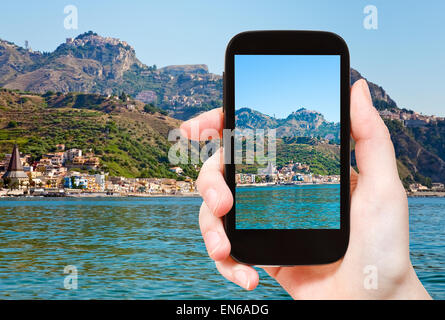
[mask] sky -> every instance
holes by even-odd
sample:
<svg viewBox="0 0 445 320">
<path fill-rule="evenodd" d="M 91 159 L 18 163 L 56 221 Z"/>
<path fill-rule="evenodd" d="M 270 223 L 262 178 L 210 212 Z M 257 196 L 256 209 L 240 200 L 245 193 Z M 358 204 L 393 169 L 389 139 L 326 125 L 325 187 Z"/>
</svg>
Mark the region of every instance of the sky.
<svg viewBox="0 0 445 320">
<path fill-rule="evenodd" d="M 290 0 L 229 0 L 221 1 L 199 0 L 163 0 L 149 1 L 145 0 L 107 1 L 67 0 L 27 1 L 3 1 L 0 11 L 0 38 L 23 45 L 26 39 L 34 50 L 52 51 L 68 37 L 73 37 L 90 29 L 102 35 L 119 38 L 126 41 L 135 48 L 138 57 L 143 63 L 160 67 L 175 64 L 207 64 L 211 72 L 221 74 L 223 70 L 225 48 L 230 39 L 239 32 L 250 30 L 292 29 L 299 30 L 324 30 L 334 32 L 344 38 L 350 49 L 351 65 L 369 80 L 383 87 L 399 106 L 425 113 L 445 116 L 445 95 L 443 75 L 445 71 L 445 1 L 437 0 L 428 2 L 408 0 L 403 1 L 367 0 L 310 0 L 306 1 Z M 65 5 L 75 5 L 78 10 L 78 30 L 64 29 Z M 366 29 L 363 22 L 370 13 L 363 13 L 366 5 L 374 5 L 377 10 L 377 29 Z"/>
<path fill-rule="evenodd" d="M 248 107 L 277 118 L 285 118 L 291 113 L 302 107 L 322 113 L 327 121 L 339 122 L 340 116 L 340 55 L 235 55 L 235 107 L 238 109 L 242 107 Z"/>
</svg>

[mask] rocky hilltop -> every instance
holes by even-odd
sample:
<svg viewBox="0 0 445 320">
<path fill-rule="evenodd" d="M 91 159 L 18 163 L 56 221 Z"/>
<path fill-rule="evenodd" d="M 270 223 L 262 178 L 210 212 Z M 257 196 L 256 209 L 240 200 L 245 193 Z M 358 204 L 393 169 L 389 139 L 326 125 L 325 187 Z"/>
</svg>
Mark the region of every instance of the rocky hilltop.
<svg viewBox="0 0 445 320">
<path fill-rule="evenodd" d="M 139 61 L 133 47 L 126 42 L 115 38 L 103 37 L 90 31 L 73 38 L 69 38 L 53 52 L 47 53 L 42 53 L 23 48 L 7 41 L 0 40 L 0 86 L 7 88 L 40 93 L 48 91 L 61 92 L 75 92 L 98 93 L 106 95 L 119 94 L 123 91 L 146 103 L 154 103 L 167 110 L 172 116 L 184 120 L 204 111 L 221 106 L 222 94 L 222 76 L 210 73 L 207 66 L 203 64 L 193 65 L 172 65 L 158 69 L 156 65 L 148 66 Z M 372 82 L 368 82 L 375 105 L 380 109 L 398 106 L 382 88 Z M 363 76 L 357 71 L 351 68 L 351 79 L 352 83 Z"/>
<path fill-rule="evenodd" d="M 3 60 L 0 69 L 0 74 L 7 74 L 7 77 L 2 77 L 0 81 L 2 87 L 40 93 L 48 91 L 65 92 L 75 91 L 84 92 L 95 92 L 99 82 L 108 83 L 112 81 L 117 81 L 123 77 L 124 73 L 134 66 L 139 67 L 144 65 L 136 58 L 134 49 L 125 42 L 117 39 L 101 37 L 94 33 L 88 32 L 73 39 L 69 38 L 53 52 L 44 54 L 34 52 L 15 46 L 9 46 L 7 51 L 5 45 L 0 44 L 0 50 L 9 54 L 2 56 Z M 19 62 L 19 68 L 13 67 Z"/>
<path fill-rule="evenodd" d="M 35 52 L 27 50 L 14 44 L 14 43 L 3 40 L 0 39 L 0 83 L 7 84 L 19 75 L 32 70 L 32 66 L 42 60 L 43 54 L 39 52 Z"/>
<path fill-rule="evenodd" d="M 356 81 L 360 79 L 365 79 L 368 83 L 372 99 L 373 99 L 374 105 L 377 109 L 381 110 L 393 108 L 397 108 L 396 102 L 390 98 L 390 97 L 381 86 L 369 81 L 365 78 L 356 70 L 351 68 L 350 77 L 351 85 Z"/>
<path fill-rule="evenodd" d="M 270 116 L 249 108 L 241 108 L 235 112 L 235 123 L 238 128 L 246 129 L 276 129 L 276 133 L 278 138 L 291 137 L 320 137 L 335 142 L 339 142 L 340 127 L 338 123 L 329 122 L 325 120 L 324 116 L 320 113 L 316 111 L 300 108 L 290 114 L 285 118 L 279 119 Z"/>
<path fill-rule="evenodd" d="M 28 50 L 6 41 L 0 40 L 0 86 L 11 89 L 34 92 L 43 94 L 48 91 L 59 92 L 74 92 L 97 93 L 106 95 L 117 94 L 124 92 L 146 103 L 154 103 L 164 108 L 177 118 L 184 119 L 200 112 L 221 106 L 222 92 L 222 76 L 209 73 L 207 65 L 175 65 L 157 69 L 156 65 L 148 66 L 140 62 L 137 58 L 134 48 L 124 41 L 113 38 L 100 36 L 94 32 L 90 31 L 73 38 L 69 38 L 53 52 L 43 53 Z"/>
</svg>

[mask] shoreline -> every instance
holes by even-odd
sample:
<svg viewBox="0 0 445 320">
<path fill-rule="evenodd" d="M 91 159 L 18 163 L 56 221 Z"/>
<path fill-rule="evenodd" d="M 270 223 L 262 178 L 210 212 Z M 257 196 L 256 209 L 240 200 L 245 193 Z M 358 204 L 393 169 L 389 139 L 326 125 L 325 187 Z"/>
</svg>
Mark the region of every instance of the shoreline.
<svg viewBox="0 0 445 320">
<path fill-rule="evenodd" d="M 53 194 L 43 195 L 31 195 L 17 194 L 11 193 L 13 194 L 1 194 L 0 199 L 25 198 L 132 198 L 164 198 L 168 197 L 181 198 L 197 198 L 201 197 L 199 193 L 173 194 L 146 194 L 142 193 L 116 194 L 94 193 L 63 194 L 57 195 Z M 236 188 L 245 188 L 279 186 L 277 187 L 286 186 L 300 186 L 323 185 L 337 185 L 340 183 L 309 183 L 287 184 L 263 183 L 248 184 L 236 185 Z M 407 191 L 406 193 L 408 198 L 445 198 L 445 191 L 427 191 L 415 192 Z"/>
<path fill-rule="evenodd" d="M 423 198 L 421 197 L 428 198 L 444 198 L 445 196 L 445 191 L 422 191 L 420 192 L 407 192 L 407 196 L 409 197 L 416 198 Z"/>
<path fill-rule="evenodd" d="M 294 183 L 286 184 L 266 183 L 262 183 L 242 184 L 236 185 L 236 188 L 263 187 L 278 186 L 296 186 L 319 185 L 330 185 L 341 184 L 337 182 L 326 182 L 324 183 Z M 414 192 L 410 191 L 406 191 L 407 197 L 416 198 L 445 198 L 445 191 L 420 191 Z"/>
<path fill-rule="evenodd" d="M 13 195 L 15 194 L 8 195 L 4 195 L 0 196 L 0 200 L 3 199 L 13 199 L 36 198 L 105 198 L 103 199 L 110 198 L 163 198 L 167 197 L 182 198 L 196 198 L 201 196 L 197 193 L 183 194 L 126 194 L 122 195 L 118 194 L 114 195 L 98 194 L 90 194 L 86 193 L 84 194 L 66 194 L 56 195 L 52 194 L 46 195 Z"/>
<path fill-rule="evenodd" d="M 242 184 L 238 184 L 237 183 L 236 188 L 253 187 L 259 187 L 278 186 L 298 186 L 317 185 L 332 185 L 341 184 L 338 182 L 330 182 L 316 183 L 304 182 L 302 183 L 285 183 L 281 184 L 271 183 L 260 183 Z"/>
</svg>

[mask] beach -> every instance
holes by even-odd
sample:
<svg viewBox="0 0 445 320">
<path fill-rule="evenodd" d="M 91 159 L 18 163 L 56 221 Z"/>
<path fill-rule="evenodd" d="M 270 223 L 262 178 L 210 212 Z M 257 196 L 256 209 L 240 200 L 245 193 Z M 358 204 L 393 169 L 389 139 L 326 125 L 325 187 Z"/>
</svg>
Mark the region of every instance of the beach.
<svg viewBox="0 0 445 320">
<path fill-rule="evenodd" d="M 419 191 L 415 192 L 407 192 L 407 195 L 410 197 L 445 197 L 445 191 Z"/>
</svg>

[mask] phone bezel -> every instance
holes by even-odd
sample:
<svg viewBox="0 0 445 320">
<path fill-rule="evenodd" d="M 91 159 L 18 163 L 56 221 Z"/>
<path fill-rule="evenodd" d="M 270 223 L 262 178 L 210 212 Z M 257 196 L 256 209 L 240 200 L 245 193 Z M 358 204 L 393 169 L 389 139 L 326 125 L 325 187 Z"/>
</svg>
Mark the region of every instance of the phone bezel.
<svg viewBox="0 0 445 320">
<path fill-rule="evenodd" d="M 321 31 L 247 31 L 236 35 L 230 40 L 225 54 L 224 89 L 224 128 L 233 130 L 235 126 L 234 58 L 235 54 L 340 55 L 340 105 L 341 109 L 340 120 L 340 151 L 341 157 L 340 182 L 340 229 L 235 229 L 235 167 L 233 160 L 233 143 L 230 143 L 232 149 L 230 153 L 225 152 L 225 179 L 234 197 L 234 205 L 227 215 L 223 219 L 226 232 L 231 244 L 231 256 L 238 262 L 253 265 L 267 265 L 282 266 L 324 264 L 334 262 L 344 256 L 348 245 L 350 224 L 349 219 L 350 201 L 350 66 L 348 49 L 344 40 L 334 33 Z"/>
</svg>

